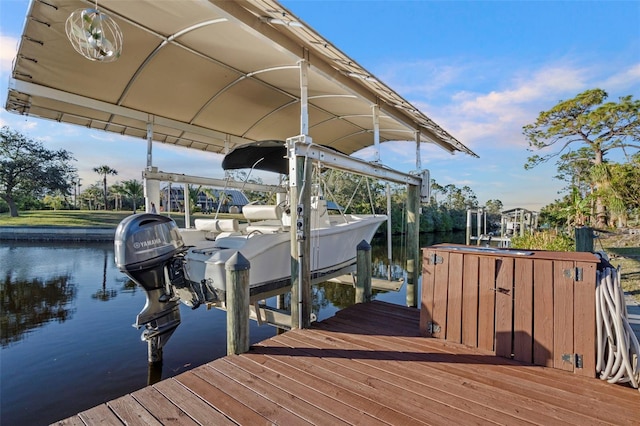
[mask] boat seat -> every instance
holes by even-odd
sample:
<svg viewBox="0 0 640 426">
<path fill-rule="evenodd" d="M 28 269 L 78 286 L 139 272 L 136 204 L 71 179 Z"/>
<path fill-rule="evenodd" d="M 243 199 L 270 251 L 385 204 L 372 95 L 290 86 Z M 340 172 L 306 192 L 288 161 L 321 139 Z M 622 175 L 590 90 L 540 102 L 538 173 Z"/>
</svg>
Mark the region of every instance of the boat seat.
<svg viewBox="0 0 640 426">
<path fill-rule="evenodd" d="M 238 232 L 240 228 L 239 223 L 237 219 L 195 219 L 194 223 L 197 230 L 216 233 L 225 232 Z"/>
<path fill-rule="evenodd" d="M 281 205 L 269 205 L 247 204 L 242 209 L 243 216 L 249 221 L 256 220 L 281 220 L 283 213 L 283 209 Z"/>
<path fill-rule="evenodd" d="M 262 223 L 255 225 L 251 225 L 247 226 L 245 232 L 248 234 L 256 232 L 263 234 L 271 234 L 275 233 L 282 232 L 289 229 L 289 226 L 284 226 L 280 223 L 275 223 L 268 224 L 270 223 Z"/>
<path fill-rule="evenodd" d="M 239 232 L 244 227 L 238 223 L 238 219 L 195 219 L 194 224 L 196 230 L 205 233 L 204 238 L 207 240 L 214 240 L 219 236 L 223 234 L 230 234 Z"/>
</svg>

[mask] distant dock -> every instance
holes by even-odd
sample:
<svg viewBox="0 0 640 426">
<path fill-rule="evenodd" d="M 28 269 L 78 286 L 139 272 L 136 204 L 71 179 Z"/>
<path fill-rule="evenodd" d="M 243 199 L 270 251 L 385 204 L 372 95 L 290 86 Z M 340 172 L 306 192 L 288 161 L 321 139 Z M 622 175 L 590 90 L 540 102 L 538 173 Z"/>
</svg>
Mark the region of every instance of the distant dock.
<svg viewBox="0 0 640 426">
<path fill-rule="evenodd" d="M 78 414 L 57 423 L 66 425 L 87 424 L 317 424 L 433 424 L 437 425 L 466 424 L 601 424 L 636 425 L 640 398 L 637 390 L 551 368 L 535 366 L 496 356 L 491 353 L 438 339 L 421 337 L 419 333 L 420 310 L 381 302 L 372 302 L 352 306 L 337 313 L 334 317 L 312 325 L 310 329 L 292 330 L 255 345 L 245 354 L 225 357 Z"/>
</svg>

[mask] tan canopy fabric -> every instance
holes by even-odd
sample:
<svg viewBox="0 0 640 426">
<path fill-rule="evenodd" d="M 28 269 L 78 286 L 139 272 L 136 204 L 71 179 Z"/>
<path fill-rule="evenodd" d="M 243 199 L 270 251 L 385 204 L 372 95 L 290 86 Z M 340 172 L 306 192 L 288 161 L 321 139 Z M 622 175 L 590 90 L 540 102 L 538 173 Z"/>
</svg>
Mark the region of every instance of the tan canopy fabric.
<svg viewBox="0 0 640 426">
<path fill-rule="evenodd" d="M 450 152 L 474 153 L 275 1 L 269 0 L 226 1 L 186 0 L 159 1 L 155 0 L 100 0 L 97 8 L 115 20 L 123 33 L 123 49 L 120 59 L 109 63 L 93 62 L 83 57 L 74 50 L 65 33 L 65 20 L 76 9 L 95 7 L 94 3 L 75 0 L 40 0 L 31 3 L 15 63 L 6 104 L 7 111 L 50 119 L 142 138 L 146 138 L 148 122 L 153 122 L 153 140 L 217 153 L 251 141 L 273 139 L 283 140 L 301 133 L 301 60 L 308 62 L 308 133 L 315 142 L 349 154 L 374 144 L 373 106 L 378 105 L 380 113 L 379 126 L 380 141 L 415 140 L 417 131 L 421 141 L 435 143 Z"/>
</svg>

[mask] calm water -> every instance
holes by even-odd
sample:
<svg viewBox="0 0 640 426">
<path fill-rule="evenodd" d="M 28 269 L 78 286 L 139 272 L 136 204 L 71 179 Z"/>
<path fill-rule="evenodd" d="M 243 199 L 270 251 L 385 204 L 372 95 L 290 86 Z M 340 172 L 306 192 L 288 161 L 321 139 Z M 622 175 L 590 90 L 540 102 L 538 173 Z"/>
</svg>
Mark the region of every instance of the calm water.
<svg viewBox="0 0 640 426">
<path fill-rule="evenodd" d="M 147 362 L 147 345 L 140 340 L 141 331 L 131 326 L 145 302 L 144 291 L 138 288 L 114 266 L 113 244 L 62 244 L 1 242 L 0 247 L 0 268 L 2 272 L 0 292 L 0 424 L 5 425 L 31 425 L 48 424 L 141 388 L 152 382 L 173 376 L 226 354 L 226 313 L 217 309 L 207 310 L 203 307 L 193 310 L 181 305 L 182 322 L 164 349 L 164 360 L 161 370 L 150 371 Z M 328 283 L 314 287 L 314 308 L 319 320 L 332 316 L 336 311 L 353 303 L 354 289 L 348 286 Z M 372 250 L 373 266 L 385 277 L 386 241 L 375 241 Z M 275 328 L 252 323 L 250 333 L 252 344 L 275 335 Z M 404 304 L 406 295 L 404 286 L 399 292 L 375 293 L 375 299 Z M 440 242 L 462 242 L 465 235 L 439 235 L 420 242 L 422 246 Z M 403 254 L 398 239 L 394 244 L 394 262 Z M 402 269 L 396 264 L 393 275 L 402 275 Z"/>
</svg>

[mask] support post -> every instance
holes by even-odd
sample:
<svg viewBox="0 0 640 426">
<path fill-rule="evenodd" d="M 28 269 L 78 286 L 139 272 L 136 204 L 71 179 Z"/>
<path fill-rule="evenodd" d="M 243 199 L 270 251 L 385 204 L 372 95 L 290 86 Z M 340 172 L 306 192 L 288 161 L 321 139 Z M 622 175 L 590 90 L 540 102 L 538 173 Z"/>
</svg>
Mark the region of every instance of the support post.
<svg viewBox="0 0 640 426">
<path fill-rule="evenodd" d="M 145 212 L 152 212 L 154 205 L 157 211 L 159 210 L 160 192 L 159 194 L 160 182 L 156 180 L 147 179 L 146 177 L 143 177 L 143 186 L 145 201 Z M 146 168 L 145 170 L 153 172 L 157 172 L 157 168 L 153 167 L 152 152 L 154 125 L 154 116 L 149 114 L 146 128 L 147 132 L 146 136 L 147 140 L 147 155 Z"/>
<path fill-rule="evenodd" d="M 153 212 L 153 207 L 155 207 L 157 213 L 159 211 L 160 203 L 160 181 L 156 179 L 143 178 L 143 188 L 145 200 L 145 213 Z M 157 172 L 157 167 L 148 167 L 147 170 L 153 172 Z"/>
<path fill-rule="evenodd" d="M 594 237 L 593 230 L 589 227 L 575 227 L 575 242 L 576 252 L 594 252 Z"/>
<path fill-rule="evenodd" d="M 366 303 L 371 301 L 372 286 L 371 279 L 371 246 L 367 241 L 363 240 L 357 245 L 357 273 L 355 296 L 355 303 Z"/>
<path fill-rule="evenodd" d="M 386 187 L 387 203 L 387 252 L 388 268 L 387 275 L 388 281 L 392 281 L 392 236 L 391 207 L 391 192 L 390 185 L 387 181 Z"/>
<path fill-rule="evenodd" d="M 373 122 L 374 136 L 374 141 L 375 153 L 374 162 L 380 162 L 380 143 L 379 120 L 379 105 L 375 103 L 372 107 Z"/>
<path fill-rule="evenodd" d="M 227 316 L 227 355 L 240 354 L 249 351 L 249 306 L 250 302 L 249 291 L 249 283 L 250 263 L 240 252 L 236 252 L 225 264 L 227 289 L 226 294 Z"/>
<path fill-rule="evenodd" d="M 168 203 L 166 207 L 165 205 L 165 210 L 167 213 L 169 218 L 170 216 L 171 218 L 172 198 L 172 189 L 171 182 L 168 182 L 167 193 L 167 197 Z"/>
<path fill-rule="evenodd" d="M 477 236 L 477 245 L 481 245 L 481 235 L 483 234 L 482 229 L 482 216 L 483 212 L 481 208 L 479 208 L 476 213 L 477 223 L 476 222 Z"/>
<path fill-rule="evenodd" d="M 472 212 L 471 210 L 467 210 L 466 221 L 466 245 L 470 245 L 471 241 L 472 221 Z"/>
<path fill-rule="evenodd" d="M 151 364 L 162 364 L 163 358 L 163 352 L 162 347 L 160 343 L 160 336 L 155 336 L 147 340 L 148 348 L 148 362 L 151 366 Z"/>
<path fill-rule="evenodd" d="M 418 284 L 420 259 L 419 258 L 419 226 L 420 190 L 419 186 L 413 185 L 408 185 L 407 198 L 408 196 L 406 222 L 407 220 L 407 263 L 406 267 L 408 279 L 407 284 L 406 303 L 408 307 L 417 307 L 418 295 Z"/>
<path fill-rule="evenodd" d="M 300 142 L 311 143 L 311 139 L 307 136 L 288 139 L 290 171 L 291 221 L 292 221 L 291 232 L 291 306 L 292 328 L 308 328 L 310 324 L 312 300 L 311 296 L 310 255 L 310 217 L 311 203 L 310 199 L 312 168 L 312 160 L 308 157 L 295 155 L 295 144 Z"/>
<path fill-rule="evenodd" d="M 183 199 L 184 205 L 184 217 L 185 221 L 184 226 L 185 229 L 190 229 L 190 203 L 189 188 L 189 184 L 185 182 L 184 189 Z"/>
</svg>

